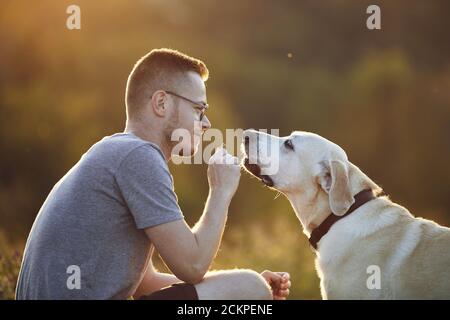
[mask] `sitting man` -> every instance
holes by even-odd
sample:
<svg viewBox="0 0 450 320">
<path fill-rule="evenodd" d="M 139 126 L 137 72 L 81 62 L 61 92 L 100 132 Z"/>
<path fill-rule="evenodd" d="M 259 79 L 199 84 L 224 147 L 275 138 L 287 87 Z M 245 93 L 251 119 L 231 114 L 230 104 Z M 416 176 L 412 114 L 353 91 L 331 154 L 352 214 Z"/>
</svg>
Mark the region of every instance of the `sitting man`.
<svg viewBox="0 0 450 320">
<path fill-rule="evenodd" d="M 192 156 L 198 148 L 199 136 L 212 125 L 205 114 L 207 108 L 205 82 L 208 77 L 208 70 L 203 62 L 173 50 L 160 49 L 152 51 L 137 62 L 128 79 L 126 91 L 126 103 L 127 121 L 125 131 L 104 138 L 92 146 L 72 169 L 54 186 L 37 216 L 27 241 L 19 277 L 16 294 L 17 299 L 124 299 L 132 297 L 146 299 L 285 299 L 289 293 L 289 274 L 266 271 L 261 274 L 250 270 L 236 270 L 207 272 L 218 250 L 226 221 L 229 204 L 239 184 L 240 170 L 237 160 L 223 149 L 216 150 L 208 169 L 209 195 L 202 215 L 195 227 L 189 228 L 179 207 L 167 163 L 170 159 L 175 142 L 171 138 L 175 129 L 189 130 L 189 138 L 182 149 L 182 156 Z M 151 258 L 156 249 L 173 274 L 159 273 L 154 269 Z M 201 124 L 201 130 L 194 130 L 196 121 Z"/>
</svg>

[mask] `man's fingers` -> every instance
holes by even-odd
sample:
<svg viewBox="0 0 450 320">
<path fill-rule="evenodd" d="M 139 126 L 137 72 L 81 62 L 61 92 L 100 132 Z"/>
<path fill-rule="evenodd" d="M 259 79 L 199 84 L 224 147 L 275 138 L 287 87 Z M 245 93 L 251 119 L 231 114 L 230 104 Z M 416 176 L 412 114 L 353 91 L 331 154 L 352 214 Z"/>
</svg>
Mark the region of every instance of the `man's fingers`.
<svg viewBox="0 0 450 320">
<path fill-rule="evenodd" d="M 213 154 L 209 159 L 208 163 L 211 164 L 216 163 L 223 157 L 222 152 L 219 148 L 216 148 L 215 152 Z"/>
<path fill-rule="evenodd" d="M 233 156 L 227 152 L 227 150 L 223 147 L 217 147 L 214 154 L 210 157 L 209 162 L 209 164 L 213 164 L 211 163 L 217 164 L 238 165 L 239 165 L 239 160 L 237 157 Z"/>
<path fill-rule="evenodd" d="M 231 155 L 227 153 L 224 157 L 225 161 L 225 164 L 229 164 L 232 165 L 230 164 L 238 165 L 239 163 L 239 162 L 238 158 Z"/>
<path fill-rule="evenodd" d="M 284 282 L 280 284 L 280 289 L 282 290 L 289 289 L 291 285 L 291 282 L 289 281 L 285 282 Z"/>
<path fill-rule="evenodd" d="M 226 162 L 224 162 L 224 158 L 227 154 L 227 151 L 221 146 L 216 148 L 214 154 L 210 157 L 209 162 L 209 164 L 215 163 L 218 164 L 222 164 Z"/>
<path fill-rule="evenodd" d="M 282 290 L 278 291 L 275 295 L 274 293 L 274 299 L 275 297 L 280 298 L 284 298 L 284 299 L 288 297 L 290 293 L 290 290 L 288 289 L 284 290 Z"/>
<path fill-rule="evenodd" d="M 267 273 L 270 278 L 274 280 L 280 280 L 281 278 L 281 274 L 279 272 L 275 272 L 269 271 Z"/>
<path fill-rule="evenodd" d="M 290 274 L 286 272 L 277 272 L 277 274 L 281 276 L 283 281 L 286 281 L 290 279 Z"/>
<path fill-rule="evenodd" d="M 275 300 L 285 300 L 289 295 L 290 291 L 289 289 L 291 285 L 289 273 L 285 272 L 273 272 L 267 270 L 261 273 L 272 288 L 273 296 Z"/>
<path fill-rule="evenodd" d="M 272 288 L 277 289 L 280 287 L 281 283 L 281 277 L 275 273 L 270 275 L 270 283 L 272 287 Z"/>
</svg>

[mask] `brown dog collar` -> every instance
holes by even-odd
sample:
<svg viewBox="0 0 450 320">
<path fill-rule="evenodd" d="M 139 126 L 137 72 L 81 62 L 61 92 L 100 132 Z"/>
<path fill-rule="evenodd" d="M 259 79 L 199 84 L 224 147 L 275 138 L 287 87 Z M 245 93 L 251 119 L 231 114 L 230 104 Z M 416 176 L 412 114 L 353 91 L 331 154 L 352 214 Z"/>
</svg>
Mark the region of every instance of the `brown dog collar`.
<svg viewBox="0 0 450 320">
<path fill-rule="evenodd" d="M 323 236 L 327 233 L 334 223 L 347 216 L 360 207 L 371 200 L 375 199 L 377 197 L 373 193 L 372 189 L 365 189 L 360 192 L 354 196 L 355 201 L 345 214 L 341 216 L 338 216 L 332 213 L 316 228 L 312 232 L 309 241 L 310 245 L 317 251 L 317 245 Z"/>
</svg>

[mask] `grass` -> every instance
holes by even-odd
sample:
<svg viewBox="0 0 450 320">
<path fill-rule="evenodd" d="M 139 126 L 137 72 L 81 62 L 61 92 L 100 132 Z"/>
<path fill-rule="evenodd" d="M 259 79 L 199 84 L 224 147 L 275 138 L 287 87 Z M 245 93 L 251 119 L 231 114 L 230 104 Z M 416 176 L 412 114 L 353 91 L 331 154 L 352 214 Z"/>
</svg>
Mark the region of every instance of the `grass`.
<svg viewBox="0 0 450 320">
<path fill-rule="evenodd" d="M 15 291 L 16 283 L 19 272 L 22 257 L 20 251 L 13 249 L 12 246 L 8 245 L 1 233 L 0 234 L 0 300 L 9 300 L 14 299 L 15 295 Z"/>
</svg>

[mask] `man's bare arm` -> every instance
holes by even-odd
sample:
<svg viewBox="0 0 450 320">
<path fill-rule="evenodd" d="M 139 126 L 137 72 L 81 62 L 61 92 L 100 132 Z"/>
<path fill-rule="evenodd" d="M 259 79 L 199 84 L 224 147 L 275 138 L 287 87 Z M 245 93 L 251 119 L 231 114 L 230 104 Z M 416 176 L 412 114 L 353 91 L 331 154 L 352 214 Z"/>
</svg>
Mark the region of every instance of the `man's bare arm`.
<svg viewBox="0 0 450 320">
<path fill-rule="evenodd" d="M 239 183 L 240 169 L 237 158 L 231 156 L 223 149 L 219 149 L 213 156 L 208 167 L 208 178 L 210 190 L 203 214 L 192 230 L 184 220 L 180 220 L 149 228 L 145 231 L 164 261 L 177 278 L 188 283 L 197 283 L 202 280 L 218 250 L 225 225 L 229 205 Z"/>
<path fill-rule="evenodd" d="M 148 295 L 158 290 L 176 283 L 180 282 L 182 281 L 172 274 L 165 273 L 161 273 L 156 270 L 151 259 L 150 260 L 147 269 L 142 280 L 140 284 L 133 295 L 133 298 L 136 299 L 140 298 L 141 296 Z M 151 256 L 154 250 L 153 246 L 150 254 Z"/>
</svg>

